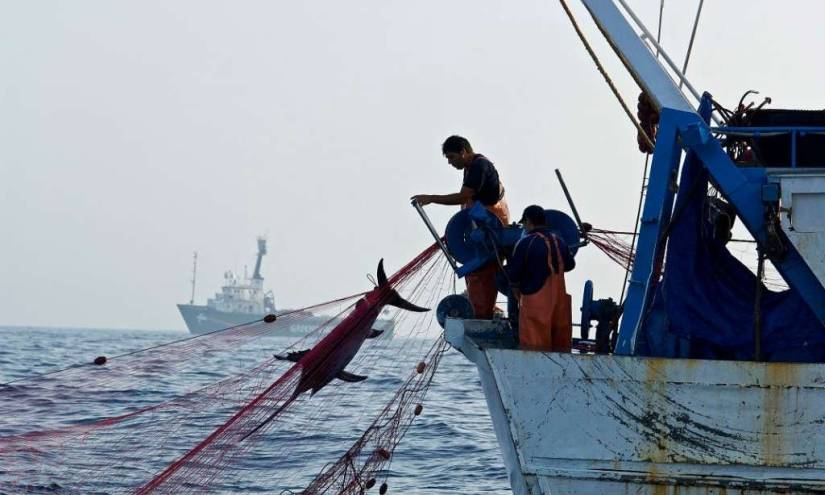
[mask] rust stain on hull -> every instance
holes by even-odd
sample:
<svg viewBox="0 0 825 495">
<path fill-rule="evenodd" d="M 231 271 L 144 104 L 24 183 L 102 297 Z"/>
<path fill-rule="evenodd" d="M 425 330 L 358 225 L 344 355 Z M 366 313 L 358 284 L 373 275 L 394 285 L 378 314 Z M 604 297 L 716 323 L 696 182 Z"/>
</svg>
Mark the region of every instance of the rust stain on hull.
<svg viewBox="0 0 825 495">
<path fill-rule="evenodd" d="M 591 495 L 608 493 L 650 495 L 748 495 L 825 493 L 825 366 L 790 364 L 575 355 L 552 353 L 543 354 L 501 349 L 486 351 L 495 375 L 522 474 L 546 481 L 541 484 L 564 495 Z"/>
<path fill-rule="evenodd" d="M 785 424 L 792 420 L 791 412 L 785 403 L 785 391 L 793 384 L 799 384 L 798 365 L 782 363 L 764 364 L 764 378 L 765 390 L 762 411 L 762 417 L 761 442 L 763 459 L 765 464 L 771 466 L 778 466 L 787 465 L 790 461 L 785 455 L 787 451 L 784 435 Z"/>
</svg>

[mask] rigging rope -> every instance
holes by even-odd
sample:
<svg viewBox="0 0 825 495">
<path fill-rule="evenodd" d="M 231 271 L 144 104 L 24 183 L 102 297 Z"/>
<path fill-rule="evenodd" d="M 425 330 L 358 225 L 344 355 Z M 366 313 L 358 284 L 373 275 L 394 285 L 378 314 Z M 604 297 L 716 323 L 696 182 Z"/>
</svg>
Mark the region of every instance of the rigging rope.
<svg viewBox="0 0 825 495">
<path fill-rule="evenodd" d="M 620 94 L 612 80 L 609 76 L 581 30 L 565 0 L 559 0 L 577 34 L 597 68 L 605 80 L 627 116 L 633 124 L 639 134 L 652 149 L 654 146 L 654 142 L 637 120 Z"/>
</svg>

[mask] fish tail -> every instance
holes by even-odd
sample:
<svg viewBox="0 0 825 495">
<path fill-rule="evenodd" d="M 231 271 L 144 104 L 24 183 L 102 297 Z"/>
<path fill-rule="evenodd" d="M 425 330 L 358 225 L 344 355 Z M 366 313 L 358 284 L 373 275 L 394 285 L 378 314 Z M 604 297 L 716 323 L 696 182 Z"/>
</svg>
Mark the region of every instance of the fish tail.
<svg viewBox="0 0 825 495">
<path fill-rule="evenodd" d="M 406 300 L 399 294 L 395 290 L 391 290 L 388 302 L 386 304 L 410 311 L 417 312 L 424 312 L 429 311 L 429 308 L 424 308 L 416 305 Z M 377 279 L 380 287 L 382 288 L 390 286 L 383 266 L 383 257 L 379 262 L 377 270 Z"/>
</svg>

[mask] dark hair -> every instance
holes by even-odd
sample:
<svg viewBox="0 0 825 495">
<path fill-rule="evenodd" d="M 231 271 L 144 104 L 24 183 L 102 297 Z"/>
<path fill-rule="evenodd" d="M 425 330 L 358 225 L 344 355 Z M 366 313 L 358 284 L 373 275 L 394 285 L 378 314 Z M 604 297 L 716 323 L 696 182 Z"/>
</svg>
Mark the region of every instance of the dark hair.
<svg viewBox="0 0 825 495">
<path fill-rule="evenodd" d="M 448 153 L 461 153 L 463 150 L 469 153 L 473 153 L 473 150 L 469 142 L 466 138 L 456 135 L 452 135 L 446 139 L 442 145 L 442 153 L 446 155 Z"/>
<path fill-rule="evenodd" d="M 522 224 L 525 220 L 529 220 L 533 225 L 538 226 L 545 226 L 546 224 L 545 209 L 538 205 L 532 205 L 525 208 L 521 220 Z"/>
</svg>

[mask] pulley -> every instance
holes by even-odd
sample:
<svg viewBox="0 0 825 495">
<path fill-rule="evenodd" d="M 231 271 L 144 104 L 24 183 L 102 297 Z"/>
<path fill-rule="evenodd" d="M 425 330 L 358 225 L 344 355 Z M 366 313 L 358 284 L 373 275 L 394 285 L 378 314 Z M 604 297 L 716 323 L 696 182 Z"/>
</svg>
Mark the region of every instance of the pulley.
<svg viewBox="0 0 825 495">
<path fill-rule="evenodd" d="M 436 314 L 437 320 L 441 327 L 445 328 L 447 318 L 472 319 L 474 315 L 473 307 L 468 298 L 463 295 L 455 294 L 447 296 L 441 300 L 437 307 Z"/>
<path fill-rule="evenodd" d="M 473 207 L 464 209 L 455 214 L 448 222 L 445 233 L 445 237 L 448 251 L 458 262 L 465 264 L 482 257 L 487 257 L 490 253 L 489 238 L 484 234 L 489 234 L 492 229 L 499 229 L 503 227 L 501 221 L 494 215 L 478 203 Z"/>
<path fill-rule="evenodd" d="M 568 246 L 572 255 L 575 256 L 580 245 L 580 234 L 576 222 L 569 216 L 561 211 L 549 209 L 545 211 L 545 219 L 546 223 L 554 233 L 561 237 Z"/>
</svg>

